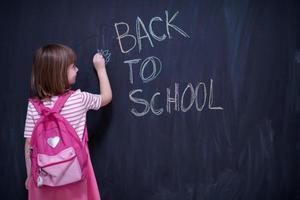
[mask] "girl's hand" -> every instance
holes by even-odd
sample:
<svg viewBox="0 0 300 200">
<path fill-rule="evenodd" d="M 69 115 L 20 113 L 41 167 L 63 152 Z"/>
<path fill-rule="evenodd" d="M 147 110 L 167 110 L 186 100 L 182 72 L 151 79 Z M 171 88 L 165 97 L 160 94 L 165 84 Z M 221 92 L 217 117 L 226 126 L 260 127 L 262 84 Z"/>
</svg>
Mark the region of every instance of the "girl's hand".
<svg viewBox="0 0 300 200">
<path fill-rule="evenodd" d="M 103 57 L 100 53 L 98 53 L 94 55 L 93 59 L 93 63 L 98 75 L 100 92 L 102 98 L 101 102 L 101 106 L 103 106 L 111 102 L 112 98 L 112 93 L 110 84 L 106 70 L 105 65 L 105 61 Z"/>
<path fill-rule="evenodd" d="M 30 179 L 32 177 L 27 177 L 25 183 L 25 187 L 28 191 L 29 187 Z"/>
<path fill-rule="evenodd" d="M 93 63 L 95 68 L 97 72 L 102 69 L 105 69 L 105 61 L 103 57 L 100 53 L 96 53 L 93 58 Z"/>
</svg>

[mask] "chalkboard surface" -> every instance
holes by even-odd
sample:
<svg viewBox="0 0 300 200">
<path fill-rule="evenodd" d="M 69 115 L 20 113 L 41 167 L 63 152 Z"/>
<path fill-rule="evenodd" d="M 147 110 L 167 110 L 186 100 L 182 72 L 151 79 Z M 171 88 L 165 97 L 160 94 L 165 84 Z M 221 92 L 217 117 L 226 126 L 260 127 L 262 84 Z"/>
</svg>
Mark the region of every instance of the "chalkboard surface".
<svg viewBox="0 0 300 200">
<path fill-rule="evenodd" d="M 23 135 L 27 102 L 29 95 L 32 56 L 36 49 L 47 43 L 60 43 L 70 46 L 77 53 L 78 79 L 73 88 L 96 93 L 98 89 L 98 80 L 92 65 L 92 57 L 95 52 L 101 52 L 106 58 L 107 68 L 113 91 L 113 102 L 97 112 L 88 113 L 89 144 L 93 165 L 103 200 L 275 200 L 300 199 L 300 139 L 300 1 L 202 0 L 163 0 L 151 1 L 90 0 L 85 1 L 38 1 L 8 2 L 1 7 L 1 101 L 0 105 L 1 117 L 1 199 L 26 199 L 27 192 L 24 187 L 25 173 L 23 150 L 24 140 Z"/>
</svg>

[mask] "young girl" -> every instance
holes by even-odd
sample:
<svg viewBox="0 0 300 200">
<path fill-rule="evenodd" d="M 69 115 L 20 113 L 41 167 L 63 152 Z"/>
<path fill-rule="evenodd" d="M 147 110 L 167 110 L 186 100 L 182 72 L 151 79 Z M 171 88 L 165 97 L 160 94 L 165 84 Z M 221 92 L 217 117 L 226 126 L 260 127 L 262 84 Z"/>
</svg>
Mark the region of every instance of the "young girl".
<svg viewBox="0 0 300 200">
<path fill-rule="evenodd" d="M 32 89 L 34 94 L 34 98 L 38 98 L 47 108 L 52 108 L 59 96 L 64 94 L 69 90 L 71 85 L 75 83 L 78 70 L 75 64 L 76 56 L 72 49 L 66 46 L 59 44 L 49 44 L 38 49 L 33 59 L 32 78 Z M 34 200 L 61 200 L 59 199 L 68 200 L 96 200 L 100 199 L 99 191 L 89 155 L 87 147 L 88 159 L 88 172 L 86 178 L 82 181 L 67 185 L 54 188 L 48 187 L 38 187 L 31 177 L 31 163 L 30 156 L 31 136 L 35 125 L 40 116 L 33 105 L 29 100 L 25 126 L 24 137 L 26 138 L 25 147 L 25 156 L 27 175 L 25 186 L 28 190 L 29 199 Z M 83 135 L 86 123 L 86 114 L 89 109 L 96 110 L 112 101 L 112 93 L 108 77 L 106 71 L 104 58 L 99 54 L 95 54 L 93 58 L 93 63 L 98 75 L 100 87 L 100 94 L 93 94 L 79 90 L 74 91 L 61 109 L 60 113 L 70 124 L 75 130 L 81 140 L 83 139 Z"/>
</svg>

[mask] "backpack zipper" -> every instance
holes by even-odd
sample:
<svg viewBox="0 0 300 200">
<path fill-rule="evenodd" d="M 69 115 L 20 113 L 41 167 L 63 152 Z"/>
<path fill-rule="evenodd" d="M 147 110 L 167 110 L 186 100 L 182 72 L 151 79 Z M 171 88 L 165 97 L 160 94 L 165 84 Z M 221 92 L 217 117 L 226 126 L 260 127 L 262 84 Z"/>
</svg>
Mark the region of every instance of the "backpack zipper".
<svg viewBox="0 0 300 200">
<path fill-rule="evenodd" d="M 75 154 L 74 156 L 73 156 L 70 158 L 66 160 L 61 161 L 48 164 L 44 166 L 40 167 L 41 170 L 48 167 L 59 164 L 73 160 L 76 156 Z"/>
</svg>

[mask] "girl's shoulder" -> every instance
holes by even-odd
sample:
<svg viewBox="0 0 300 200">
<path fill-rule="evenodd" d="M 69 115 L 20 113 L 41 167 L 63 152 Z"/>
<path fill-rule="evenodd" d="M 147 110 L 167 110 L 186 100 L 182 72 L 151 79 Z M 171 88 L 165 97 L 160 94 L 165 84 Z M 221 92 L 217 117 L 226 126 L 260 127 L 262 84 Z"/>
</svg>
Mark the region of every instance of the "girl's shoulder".
<svg viewBox="0 0 300 200">
<path fill-rule="evenodd" d="M 73 94 L 72 94 L 67 102 L 67 103 L 69 102 L 78 103 L 86 109 L 89 110 L 98 110 L 101 106 L 101 95 L 99 94 L 95 94 L 77 89 L 78 90 L 73 91 Z"/>
<path fill-rule="evenodd" d="M 41 102 L 45 105 L 50 105 L 55 103 L 60 96 L 63 96 L 61 95 L 57 95 L 59 96 L 54 95 L 56 96 L 52 96 L 48 98 L 41 99 L 37 98 L 39 97 L 33 96 L 29 98 L 28 99 L 28 107 L 32 109 L 34 108 L 32 101 L 33 102 Z M 71 100 L 75 98 L 77 99 L 81 99 L 82 101 L 82 91 L 79 89 L 75 90 L 72 90 L 72 94 L 70 96 L 67 101 Z M 63 95 L 66 94 L 65 92 Z"/>
<path fill-rule="evenodd" d="M 91 92 L 82 91 L 79 89 L 75 90 L 73 90 L 72 93 L 68 99 L 65 104 L 65 107 L 71 106 L 71 107 L 76 105 L 77 106 L 82 106 L 89 110 L 91 109 L 96 110 L 97 110 L 100 108 L 101 104 L 101 95 L 97 94 L 89 93 Z M 50 98 L 41 100 L 46 107 L 53 107 L 55 103 L 59 96 L 53 96 Z M 30 98 L 28 104 L 28 110 L 32 111 L 36 110 L 31 102 L 33 100 L 35 100 L 40 101 L 38 100 L 40 99 L 32 97 L 34 98 Z"/>
<path fill-rule="evenodd" d="M 83 106 L 89 110 L 91 109 L 94 110 L 98 110 L 100 108 L 101 104 L 101 96 L 100 94 L 96 94 L 84 91 L 82 91 L 79 89 L 72 94 L 75 96 L 80 96 Z"/>
<path fill-rule="evenodd" d="M 70 91 L 73 93 L 69 96 L 69 97 L 66 103 L 67 104 L 72 102 L 75 103 L 80 103 L 84 100 L 83 99 L 82 91 L 79 89 L 75 90 Z"/>
</svg>

